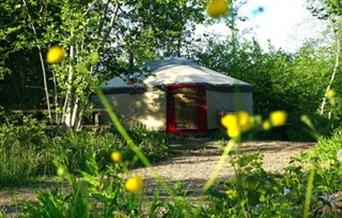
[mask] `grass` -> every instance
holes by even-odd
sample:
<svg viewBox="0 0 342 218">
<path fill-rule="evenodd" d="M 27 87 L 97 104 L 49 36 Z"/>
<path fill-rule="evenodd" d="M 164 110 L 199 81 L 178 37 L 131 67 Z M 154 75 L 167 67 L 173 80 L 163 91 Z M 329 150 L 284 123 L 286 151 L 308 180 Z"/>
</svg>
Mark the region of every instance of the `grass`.
<svg viewBox="0 0 342 218">
<path fill-rule="evenodd" d="M 165 136 L 158 133 L 148 132 L 141 126 L 136 126 L 128 133 L 107 104 L 108 110 L 113 122 L 117 127 L 118 132 L 105 132 L 101 134 L 86 131 L 80 132 L 67 131 L 60 135 L 49 135 L 42 131 L 34 120 L 30 120 L 25 124 L 25 128 L 16 128 L 8 124 L 1 125 L 0 137 L 2 158 L 1 179 L 1 184 L 6 185 L 34 177 L 38 175 L 54 175 L 57 167 L 67 169 L 61 177 L 68 182 L 72 188 L 71 193 L 64 193 L 58 189 L 52 191 L 40 192 L 38 196 L 38 204 L 27 204 L 23 217 L 50 217 L 51 213 L 62 217 L 107 217 L 113 216 L 122 217 L 268 217 L 313 217 L 318 216 L 337 217 L 340 212 L 337 208 L 322 208 L 322 194 L 329 196 L 333 195 L 342 189 L 340 180 L 342 163 L 337 159 L 336 154 L 342 147 L 342 130 L 336 130 L 331 137 L 320 138 L 315 148 L 294 159 L 284 174 L 276 174 L 265 171 L 262 166 L 262 156 L 258 154 L 243 154 L 230 152 L 230 146 L 228 146 L 212 176 L 206 184 L 198 203 L 193 203 L 175 187 L 170 187 L 155 172 L 156 182 L 169 194 L 167 199 L 160 197 L 160 189 L 155 190 L 153 199 L 148 199 L 144 193 L 131 193 L 125 189 L 125 181 L 129 173 L 129 167 L 138 164 L 134 161 L 137 156 L 145 166 L 152 166 L 151 158 L 159 158 L 166 154 Z M 235 171 L 235 178 L 220 182 L 224 190 L 215 190 L 212 186 L 223 162 L 227 156 Z M 112 151 L 121 151 L 126 162 L 112 164 L 109 158 Z M 308 167 L 315 163 L 315 172 Z M 239 136 L 235 142 L 240 147 Z M 232 141 L 226 141 L 227 145 Z M 150 200 L 150 204 L 145 203 Z"/>
<path fill-rule="evenodd" d="M 55 160 L 62 162 L 73 173 L 78 174 L 80 170 L 86 170 L 86 161 L 94 156 L 100 169 L 104 169 L 107 165 L 111 163 L 110 156 L 111 152 L 117 150 L 122 153 L 124 159 L 134 159 L 135 153 L 127 147 L 125 142 L 115 132 L 111 131 L 99 133 L 95 133 L 91 131 L 85 131 L 77 132 L 70 130 L 57 134 L 48 134 L 40 127 L 38 122 L 34 120 L 27 120 L 23 128 L 16 128 L 15 126 L 4 124 L 0 125 L 0 187 L 24 184 L 42 176 L 52 176 L 56 175 L 56 168 L 53 162 Z M 132 129 L 136 129 L 135 139 L 139 144 L 139 148 L 150 158 L 154 161 L 161 159 L 167 155 L 166 141 L 161 139 L 163 136 L 153 132 L 150 133 L 141 126 L 137 126 Z M 130 167 L 134 167 L 141 164 L 141 162 L 130 162 Z"/>
<path fill-rule="evenodd" d="M 62 213 L 62 217 L 67 217 L 69 213 L 76 213 L 74 205 L 85 204 L 79 210 L 89 217 L 105 217 L 110 214 L 117 217 L 255 217 L 339 217 L 335 209 L 322 205 L 321 195 L 325 194 L 330 195 L 337 193 L 342 188 L 339 179 L 342 175 L 338 172 L 342 165 L 336 158 L 336 151 L 341 149 L 342 131 L 335 131 L 334 136 L 327 138 L 320 138 L 316 147 L 295 158 L 283 174 L 276 174 L 265 171 L 262 167 L 262 156 L 258 154 L 240 154 L 230 153 L 230 162 L 236 166 L 238 177 L 220 182 L 221 190 L 211 188 L 205 192 L 194 202 L 184 195 L 180 184 L 176 187 L 170 187 L 175 195 L 173 199 L 160 195 L 161 188 L 157 186 L 152 196 L 146 196 L 143 192 L 136 194 L 130 193 L 124 190 L 125 176 L 128 172 L 123 163 L 116 163 L 109 169 L 100 172 L 95 160 L 90 165 L 93 170 L 89 170 L 86 174 L 82 173 L 79 180 L 65 179 L 71 183 L 73 191 L 67 194 L 57 191 L 39 193 L 39 204 L 29 205 L 23 217 L 39 217 L 43 214 L 48 214 L 55 209 L 58 213 Z M 317 163 L 315 178 L 307 166 L 314 159 Z M 46 205 L 54 202 L 56 206 L 53 210 Z M 327 168 L 326 161 L 329 161 L 331 165 Z M 327 153 L 320 155 L 322 149 Z M 93 161 L 87 161 L 88 165 Z M 308 189 L 311 194 L 307 194 Z"/>
</svg>

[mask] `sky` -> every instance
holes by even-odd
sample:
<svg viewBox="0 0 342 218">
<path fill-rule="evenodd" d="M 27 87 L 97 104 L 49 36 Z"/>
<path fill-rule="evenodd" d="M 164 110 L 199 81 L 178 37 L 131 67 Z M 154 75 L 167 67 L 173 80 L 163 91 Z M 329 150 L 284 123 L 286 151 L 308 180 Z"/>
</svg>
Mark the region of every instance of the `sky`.
<svg viewBox="0 0 342 218">
<path fill-rule="evenodd" d="M 317 37 L 325 27 L 325 23 L 312 16 L 309 11 L 305 7 L 305 0 L 248 0 L 246 4 L 242 6 L 239 12 L 239 16 L 246 16 L 248 19 L 244 22 L 238 22 L 237 26 L 241 31 L 247 29 L 252 30 L 247 33 L 242 34 L 247 38 L 256 37 L 256 38 L 264 49 L 267 49 L 268 45 L 268 40 L 270 40 L 272 45 L 276 48 L 281 48 L 286 51 L 291 52 L 295 52 L 308 38 Z M 223 37 L 229 33 L 229 29 L 222 23 L 212 25 L 211 27 L 198 26 L 197 33 L 210 32 L 223 36 Z M 262 7 L 262 11 L 258 9 Z"/>
</svg>

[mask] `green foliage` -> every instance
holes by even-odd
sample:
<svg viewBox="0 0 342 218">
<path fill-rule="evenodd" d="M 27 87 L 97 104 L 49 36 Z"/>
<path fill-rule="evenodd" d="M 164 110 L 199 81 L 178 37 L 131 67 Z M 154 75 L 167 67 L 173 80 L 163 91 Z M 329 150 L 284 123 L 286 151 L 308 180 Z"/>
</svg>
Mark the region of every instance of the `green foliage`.
<svg viewBox="0 0 342 218">
<path fill-rule="evenodd" d="M 234 167 L 236 176 L 220 183 L 218 187 L 209 189 L 207 197 L 203 197 L 199 202 L 193 203 L 184 194 L 184 187 L 177 184 L 174 188 L 176 195 L 166 200 L 160 196 L 160 189 L 158 185 L 152 197 L 147 204 L 147 197 L 143 194 L 134 194 L 124 191 L 124 179 L 127 171 L 122 162 L 110 166 L 105 170 L 100 172 L 94 157 L 87 161 L 87 171 L 81 172 L 81 178 L 77 179 L 67 170 L 62 177 L 70 183 L 72 190 L 69 194 L 57 190 L 46 192 L 41 192 L 38 196 L 38 204 L 28 204 L 23 217 L 55 217 L 51 215 L 62 217 L 74 217 L 75 213 L 79 217 L 195 217 L 302 217 L 305 196 L 310 167 L 315 166 L 315 174 L 311 199 L 312 204 L 309 211 L 310 217 L 337 217 L 341 211 L 335 204 L 338 198 L 332 197 L 342 189 L 342 185 L 340 181 L 342 162 L 336 158 L 336 154 L 342 147 L 342 130 L 337 130 L 331 138 L 320 138 L 318 144 L 312 149 L 293 159 L 290 165 L 281 174 L 277 174 L 265 171 L 262 166 L 262 157 L 259 153 L 251 154 L 240 154 L 233 151 L 230 155 L 231 163 Z M 65 167 L 57 162 L 58 167 Z"/>
<path fill-rule="evenodd" d="M 314 44 L 308 44 L 304 46 L 295 54 L 288 54 L 280 50 L 275 50 L 271 48 L 268 52 L 263 51 L 259 44 L 255 41 L 239 43 L 229 41 L 223 42 L 217 42 L 213 39 L 209 39 L 207 43 L 208 50 L 203 52 L 201 51 L 195 55 L 201 63 L 210 68 L 250 83 L 253 87 L 254 106 L 256 114 L 264 114 L 279 109 L 283 109 L 290 113 L 295 112 L 299 114 L 315 112 L 319 106 L 321 98 L 324 94 L 324 89 L 328 81 L 327 77 L 333 65 L 333 54 L 329 54 L 325 48 L 319 49 L 315 49 Z M 233 42 L 236 46 L 234 52 L 231 45 Z"/>
<path fill-rule="evenodd" d="M 110 155 L 112 151 L 117 150 L 123 150 L 124 155 L 127 155 L 128 153 L 127 149 L 124 149 L 122 142 L 117 136 L 111 133 L 103 132 L 105 133 L 100 134 L 90 131 L 86 131 L 76 132 L 69 130 L 63 134 L 52 138 L 50 143 L 52 152 L 49 158 L 51 164 L 54 159 L 58 159 L 62 161 L 70 170 L 70 171 L 75 173 L 81 170 L 85 170 L 85 166 L 86 160 L 93 156 L 97 157 L 97 160 L 100 167 L 103 168 L 110 162 Z M 56 157 L 56 153 L 58 156 Z"/>
<path fill-rule="evenodd" d="M 100 172 L 95 160 L 93 158 L 87 161 L 87 172 L 81 171 L 82 178 L 77 179 L 67 169 L 62 177 L 69 183 L 72 188 L 71 193 L 66 194 L 57 189 L 52 191 L 42 192 L 38 193 L 38 204 L 27 204 L 24 212 L 23 217 L 116 217 L 146 217 L 148 212 L 148 217 L 188 217 L 193 216 L 202 218 L 205 214 L 202 207 L 198 207 L 191 203 L 185 197 L 177 197 L 172 201 L 160 199 L 159 189 L 154 192 L 154 197 L 150 205 L 145 203 L 147 196 L 140 194 L 133 194 L 125 191 L 124 187 L 125 175 L 127 172 L 123 164 L 108 165 L 106 170 Z M 57 162 L 55 162 L 57 167 L 66 167 Z"/>
<path fill-rule="evenodd" d="M 0 208 L 0 218 L 6 218 L 7 217 L 5 213 L 6 212 L 2 212 L 4 211 Z"/>
<path fill-rule="evenodd" d="M 335 198 L 330 199 L 330 205 L 324 199 L 325 196 L 332 196 L 340 191 L 342 187 L 340 180 L 342 162 L 337 159 L 336 155 L 338 151 L 342 149 L 342 134 L 341 130 L 337 130 L 331 138 L 321 138 L 316 146 L 312 149 L 298 157 L 292 160 L 291 164 L 285 169 L 285 173 L 281 174 L 276 174 L 265 171 L 262 167 L 262 158 L 259 154 L 241 155 L 236 155 L 232 154 L 231 161 L 236 171 L 236 177 L 223 182 L 224 192 L 215 191 L 215 189 L 209 191 L 211 198 L 209 205 L 210 213 L 214 214 L 219 211 L 226 216 L 249 217 L 298 217 L 302 215 L 304 205 L 303 202 L 305 195 L 310 167 L 314 164 L 316 173 L 314 178 L 312 200 L 313 205 L 310 210 L 310 214 L 314 217 L 338 217 L 338 210 L 333 202 Z"/>
<path fill-rule="evenodd" d="M 6 185 L 24 183 L 28 180 L 36 178 L 37 176 L 50 175 L 55 175 L 56 171 L 53 161 L 57 159 L 67 166 L 70 172 L 78 174 L 80 170 L 87 170 L 86 165 L 86 160 L 95 157 L 100 170 L 104 170 L 109 163 L 111 163 L 110 156 L 111 152 L 116 151 L 120 151 L 123 155 L 124 160 L 134 158 L 135 154 L 127 147 L 125 142 L 114 132 L 109 131 L 100 133 L 96 133 L 92 131 L 83 131 L 77 132 L 70 130 L 63 131 L 57 134 L 47 134 L 36 120 L 30 119 L 25 119 L 22 127 L 18 127 L 11 124 L 0 124 L 0 185 Z M 141 127 L 135 127 L 136 132 L 135 136 L 141 150 L 149 157 L 155 161 L 159 160 L 167 155 L 167 146 L 162 134 L 155 132 L 149 132 L 145 129 Z M 130 163 L 129 167 L 133 167 L 142 164 L 139 162 Z"/>
<path fill-rule="evenodd" d="M 321 0 L 323 1 L 315 0 L 307 0 L 307 6 L 314 16 L 316 16 L 321 19 L 326 19 L 333 16 L 341 16 L 342 14 L 342 4 L 340 0 Z"/>
<path fill-rule="evenodd" d="M 45 171 L 44 161 L 46 153 L 45 152 L 47 143 L 47 137 L 38 125 L 37 121 L 31 120 L 25 120 L 23 128 L 17 128 L 10 124 L 8 125 L 4 124 L 0 125 L 0 185 L 7 184 L 19 183 L 33 176 Z"/>
<path fill-rule="evenodd" d="M 67 169 L 63 178 L 69 182 L 73 189 L 70 194 L 63 194 L 59 191 L 56 190 L 47 192 L 42 192 L 38 194 L 38 205 L 33 205 L 27 204 L 24 217 L 84 217 L 82 218 L 91 217 L 142 217 L 140 206 L 142 202 L 141 197 L 125 192 L 124 187 L 123 168 L 119 165 L 110 166 L 104 171 L 101 174 L 107 178 L 99 177 L 100 173 L 94 158 L 87 161 L 87 172 L 81 171 L 82 178 L 78 180 Z M 57 167 L 65 167 L 57 162 Z"/>
<path fill-rule="evenodd" d="M 135 141 L 144 152 L 144 154 L 150 157 L 152 161 L 154 161 L 167 156 L 167 153 L 164 151 L 167 151 L 167 146 L 168 136 L 166 133 L 154 131 L 150 131 L 143 125 L 138 123 L 134 125 L 134 126 L 130 128 L 129 133 L 134 141 Z"/>
<path fill-rule="evenodd" d="M 78 99 L 82 107 L 86 106 L 86 100 L 91 90 L 91 83 L 101 81 L 119 74 L 127 74 L 138 69 L 141 64 L 161 54 L 176 55 L 187 42 L 188 30 L 193 28 L 196 23 L 201 22 L 204 18 L 202 11 L 204 0 L 136 1 L 132 0 L 126 1 L 49 1 L 44 3 L 31 0 L 17 1 L 6 0 L 0 3 L 0 24 L 2 28 L 0 32 L 0 79 L 4 78 L 5 82 L 0 82 L 1 102 L 5 106 L 38 107 L 44 105 L 42 82 L 42 69 L 46 68 L 50 94 L 55 101 L 53 106 L 62 108 L 66 99 Z M 44 62 L 40 64 L 39 53 L 41 53 L 44 60 L 47 49 L 55 44 L 64 47 L 67 53 L 65 60 L 59 65 L 49 66 Z M 26 105 L 29 98 L 32 104 Z"/>
</svg>

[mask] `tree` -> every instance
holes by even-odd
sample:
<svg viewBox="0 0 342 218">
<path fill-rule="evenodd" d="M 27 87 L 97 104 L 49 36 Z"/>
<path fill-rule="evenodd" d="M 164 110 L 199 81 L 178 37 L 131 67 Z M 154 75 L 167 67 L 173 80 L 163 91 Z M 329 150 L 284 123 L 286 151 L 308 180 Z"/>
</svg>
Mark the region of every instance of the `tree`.
<svg viewBox="0 0 342 218">
<path fill-rule="evenodd" d="M 82 115 L 86 107 L 88 98 L 94 84 L 99 84 L 102 80 L 110 75 L 127 73 L 137 67 L 146 60 L 153 58 L 161 51 L 166 54 L 172 54 L 179 53 L 185 30 L 196 22 L 200 22 L 203 18 L 202 8 L 203 0 L 170 0 L 166 1 L 144 0 L 140 1 L 130 0 L 125 1 L 115 0 L 104 1 L 100 0 L 62 0 L 42 1 L 26 0 L 15 2 L 8 0 L 0 3 L 1 17 L 6 18 L 0 21 L 4 28 L 0 31 L 1 59 L 2 72 L 9 73 L 8 62 L 11 54 L 28 50 L 36 52 L 39 59 L 48 47 L 55 45 L 63 46 L 68 55 L 61 65 L 51 65 L 47 66 L 45 62 L 40 61 L 42 74 L 50 81 L 49 85 L 54 87 L 48 90 L 48 81 L 45 87 L 48 106 L 51 92 L 54 100 L 53 106 L 61 112 L 55 120 L 75 128 L 80 128 Z"/>
<path fill-rule="evenodd" d="M 325 0 L 321 1 L 315 0 L 308 0 L 308 8 L 312 13 L 312 14 L 320 19 L 327 20 L 329 22 L 335 37 L 334 38 L 335 43 L 333 45 L 335 48 L 335 63 L 331 74 L 330 79 L 326 87 L 326 91 L 324 94 L 322 102 L 319 111 L 320 114 L 323 115 L 325 111 L 325 107 L 327 102 L 327 98 L 325 93 L 332 88 L 333 83 L 336 79 L 338 72 L 341 71 L 340 67 L 342 48 L 342 2 L 339 0 Z"/>
</svg>

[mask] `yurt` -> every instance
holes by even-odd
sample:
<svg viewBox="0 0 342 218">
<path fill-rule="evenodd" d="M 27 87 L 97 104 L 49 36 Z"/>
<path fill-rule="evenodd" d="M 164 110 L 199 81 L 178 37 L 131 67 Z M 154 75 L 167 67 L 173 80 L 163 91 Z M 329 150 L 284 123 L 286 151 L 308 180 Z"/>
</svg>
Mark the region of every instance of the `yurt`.
<svg viewBox="0 0 342 218">
<path fill-rule="evenodd" d="M 181 58 L 169 58 L 150 62 L 145 65 L 146 70 L 149 72 L 148 76 L 126 80 L 121 77 L 117 77 L 102 84 L 102 89 L 112 104 L 114 109 L 119 112 L 126 122 L 132 124 L 137 122 L 141 123 L 151 130 L 156 130 L 165 131 L 172 134 L 201 134 L 206 132 L 211 129 L 215 129 L 219 127 L 219 113 L 226 112 L 231 112 L 243 110 L 251 113 L 253 112 L 252 93 L 252 87 L 247 83 L 233 78 L 199 65 L 192 61 Z"/>
</svg>

